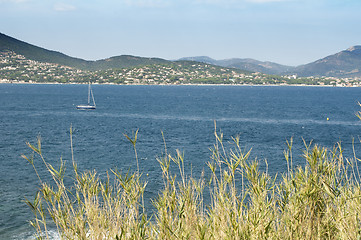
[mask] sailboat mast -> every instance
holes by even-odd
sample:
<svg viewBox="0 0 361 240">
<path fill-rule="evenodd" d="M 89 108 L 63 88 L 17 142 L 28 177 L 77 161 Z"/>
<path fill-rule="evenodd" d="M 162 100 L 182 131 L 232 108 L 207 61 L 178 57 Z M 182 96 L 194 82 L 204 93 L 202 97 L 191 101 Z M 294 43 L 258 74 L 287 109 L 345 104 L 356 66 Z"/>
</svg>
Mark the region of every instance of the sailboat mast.
<svg viewBox="0 0 361 240">
<path fill-rule="evenodd" d="M 90 103 L 90 94 L 91 92 L 90 83 L 89 81 L 88 90 L 88 106 Z"/>
<path fill-rule="evenodd" d="M 91 89 L 91 82 L 89 82 L 88 89 L 88 104 L 86 105 L 77 105 L 77 109 L 87 110 L 91 110 L 96 109 L 95 102 L 92 90 Z M 90 105 L 90 95 L 91 95 L 93 103 L 93 105 Z"/>
<path fill-rule="evenodd" d="M 92 90 L 89 92 L 91 92 L 92 100 L 95 108 L 96 105 L 93 94 Z"/>
</svg>

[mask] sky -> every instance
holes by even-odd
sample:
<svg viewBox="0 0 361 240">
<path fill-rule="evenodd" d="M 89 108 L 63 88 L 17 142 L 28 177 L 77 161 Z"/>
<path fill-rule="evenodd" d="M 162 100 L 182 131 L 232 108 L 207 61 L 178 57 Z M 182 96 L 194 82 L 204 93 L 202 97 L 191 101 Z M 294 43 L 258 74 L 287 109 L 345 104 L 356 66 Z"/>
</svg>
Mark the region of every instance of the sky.
<svg viewBox="0 0 361 240">
<path fill-rule="evenodd" d="M 185 57 L 208 56 L 217 60 L 231 58 L 251 58 L 262 61 L 269 61 L 292 66 L 309 63 L 356 45 L 361 45 L 361 0 L 355 0 L 0 0 L 0 32 L 23 41 L 51 50 L 59 51 L 70 56 L 90 60 L 97 60 L 120 55 L 132 55 L 144 57 L 156 57 L 173 60 Z"/>
</svg>

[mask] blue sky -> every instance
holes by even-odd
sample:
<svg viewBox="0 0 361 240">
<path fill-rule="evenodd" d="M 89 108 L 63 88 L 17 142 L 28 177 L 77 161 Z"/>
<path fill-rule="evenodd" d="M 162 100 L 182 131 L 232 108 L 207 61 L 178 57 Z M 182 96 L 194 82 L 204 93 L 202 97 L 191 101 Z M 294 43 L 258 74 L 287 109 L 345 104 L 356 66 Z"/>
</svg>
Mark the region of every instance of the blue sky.
<svg viewBox="0 0 361 240">
<path fill-rule="evenodd" d="M 0 0 L 0 32 L 41 47 L 62 52 L 68 55 L 89 60 L 95 60 L 125 54 L 147 57 L 158 57 L 168 59 L 175 59 L 192 56 L 208 56 L 215 59 L 236 58 L 252 58 L 263 61 L 270 61 L 288 65 L 298 65 L 308 63 L 356 45 L 361 45 L 361 0 L 355 0 Z"/>
</svg>

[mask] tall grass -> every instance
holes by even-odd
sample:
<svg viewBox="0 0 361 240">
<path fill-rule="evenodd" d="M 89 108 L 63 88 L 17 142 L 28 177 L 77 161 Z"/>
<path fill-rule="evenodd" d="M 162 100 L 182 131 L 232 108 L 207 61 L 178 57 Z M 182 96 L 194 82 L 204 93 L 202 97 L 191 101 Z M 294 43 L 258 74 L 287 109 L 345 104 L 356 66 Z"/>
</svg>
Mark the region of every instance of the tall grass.
<svg viewBox="0 0 361 240">
<path fill-rule="evenodd" d="M 341 145 L 337 144 L 332 150 L 317 145 L 305 144 L 304 154 L 305 166 L 292 167 L 292 139 L 288 142 L 288 147 L 284 153 L 288 171 L 278 176 L 270 176 L 267 171 L 261 172 L 258 161 L 249 159 L 250 153 L 242 150 L 238 138 L 233 138 L 233 149 L 227 149 L 223 142 L 223 134 L 215 130 L 215 143 L 212 149 L 212 159 L 207 165 L 211 176 L 202 175 L 199 179 L 187 175 L 184 166 L 184 158 L 180 150 L 173 156 L 166 153 L 163 157 L 158 159 L 163 175 L 163 186 L 156 198 L 152 200 L 155 208 L 153 215 L 148 216 L 144 205 L 143 194 L 147 184 L 142 179 L 139 169 L 136 146 L 137 131 L 133 137 L 126 136 L 134 148 L 137 164 L 137 171 L 133 173 L 123 173 L 117 170 L 109 170 L 106 180 L 101 180 L 95 171 L 79 172 L 73 159 L 72 186 L 64 183 L 66 177 L 64 163 L 60 161 L 60 166 L 57 170 L 45 160 L 42 153 L 40 138 L 35 145 L 28 143 L 33 152 L 42 160 L 52 178 L 52 182 L 45 182 L 39 177 L 40 190 L 33 201 L 26 200 L 35 217 L 31 224 L 36 229 L 38 239 L 48 239 L 48 222 L 54 222 L 62 239 L 361 239 L 361 203 L 360 174 L 357 166 L 358 158 L 348 159 L 343 157 Z M 29 161 L 37 175 L 37 168 L 32 157 L 22 156 Z M 170 171 L 172 163 L 178 168 L 176 174 Z"/>
</svg>

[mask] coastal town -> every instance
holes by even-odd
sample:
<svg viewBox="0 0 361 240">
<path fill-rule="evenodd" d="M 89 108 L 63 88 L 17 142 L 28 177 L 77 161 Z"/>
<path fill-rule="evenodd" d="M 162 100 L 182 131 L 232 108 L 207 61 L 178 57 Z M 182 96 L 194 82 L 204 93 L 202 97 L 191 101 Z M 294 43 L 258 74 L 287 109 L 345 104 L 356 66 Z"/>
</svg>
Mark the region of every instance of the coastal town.
<svg viewBox="0 0 361 240">
<path fill-rule="evenodd" d="M 357 87 L 361 86 L 360 79 L 350 78 L 318 77 L 299 77 L 295 75 L 286 75 L 284 76 L 272 75 L 256 72 L 249 72 L 234 68 L 229 68 L 212 65 L 204 63 L 188 61 L 175 61 L 170 63 L 147 65 L 134 67 L 94 71 L 82 70 L 57 64 L 34 61 L 12 51 L 0 51 L 0 83 L 82 83 L 89 82 L 101 84 L 114 84 L 165 85 L 178 84 L 176 85 L 189 84 L 219 84 L 242 85 L 306 85 L 327 86 L 350 87 Z"/>
</svg>

